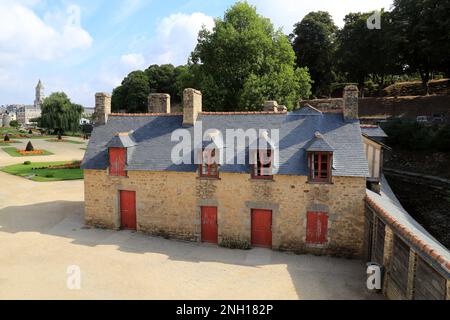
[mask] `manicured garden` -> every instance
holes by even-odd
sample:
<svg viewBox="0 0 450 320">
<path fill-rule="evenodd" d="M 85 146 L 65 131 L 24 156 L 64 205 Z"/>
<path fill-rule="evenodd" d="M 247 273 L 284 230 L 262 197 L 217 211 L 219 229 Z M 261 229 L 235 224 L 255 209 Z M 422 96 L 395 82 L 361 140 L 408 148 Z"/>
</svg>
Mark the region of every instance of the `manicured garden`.
<svg viewBox="0 0 450 320">
<path fill-rule="evenodd" d="M 38 156 L 45 156 L 52 155 L 54 154 L 46 150 L 31 150 L 33 151 L 20 150 L 13 147 L 5 147 L 7 148 L 2 148 L 2 150 L 12 157 L 19 157 Z"/>
<path fill-rule="evenodd" d="M 80 161 L 64 162 L 47 162 L 33 163 L 29 161 L 23 162 L 25 163 L 8 166 L 1 169 L 3 172 L 14 175 L 27 178 L 37 182 L 45 182 L 69 180 L 76 180 L 83 179 L 83 172 L 80 168 Z"/>
</svg>

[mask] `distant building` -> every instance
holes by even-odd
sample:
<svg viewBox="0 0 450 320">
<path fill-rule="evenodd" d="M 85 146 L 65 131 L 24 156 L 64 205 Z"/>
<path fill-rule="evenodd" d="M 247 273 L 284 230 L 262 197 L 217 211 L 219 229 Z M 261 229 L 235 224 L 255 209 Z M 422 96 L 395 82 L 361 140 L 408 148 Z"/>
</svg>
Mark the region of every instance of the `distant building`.
<svg viewBox="0 0 450 320">
<path fill-rule="evenodd" d="M 27 126 L 31 124 L 31 120 L 37 118 L 41 117 L 41 108 L 44 98 L 44 87 L 40 79 L 35 89 L 35 98 L 34 105 L 25 105 L 18 107 L 16 111 L 17 117 L 17 121 L 23 126 Z"/>
</svg>

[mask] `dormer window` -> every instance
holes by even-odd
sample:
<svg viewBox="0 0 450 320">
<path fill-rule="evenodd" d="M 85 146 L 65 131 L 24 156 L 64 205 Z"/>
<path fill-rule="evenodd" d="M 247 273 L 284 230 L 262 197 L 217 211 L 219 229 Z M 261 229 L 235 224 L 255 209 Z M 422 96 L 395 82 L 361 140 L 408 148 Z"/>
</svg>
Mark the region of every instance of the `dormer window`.
<svg viewBox="0 0 450 320">
<path fill-rule="evenodd" d="M 204 149 L 202 153 L 202 164 L 200 164 L 200 177 L 207 178 L 219 178 L 219 168 L 218 161 L 216 155 L 218 155 L 218 150 L 216 149 Z"/>
<path fill-rule="evenodd" d="M 308 156 L 309 165 L 310 171 L 310 182 L 327 183 L 331 183 L 332 171 L 332 161 L 333 153 L 329 152 L 310 152 Z"/>
<path fill-rule="evenodd" d="M 120 148 L 113 147 L 109 148 L 109 174 L 112 176 L 119 176 L 123 177 L 127 176 L 125 168 L 126 164 L 126 157 L 127 153 L 126 148 Z"/>
<path fill-rule="evenodd" d="M 258 150 L 256 153 L 256 160 L 254 165 L 253 166 L 252 178 L 257 179 L 273 179 L 273 150 L 269 149 L 265 150 Z"/>
</svg>

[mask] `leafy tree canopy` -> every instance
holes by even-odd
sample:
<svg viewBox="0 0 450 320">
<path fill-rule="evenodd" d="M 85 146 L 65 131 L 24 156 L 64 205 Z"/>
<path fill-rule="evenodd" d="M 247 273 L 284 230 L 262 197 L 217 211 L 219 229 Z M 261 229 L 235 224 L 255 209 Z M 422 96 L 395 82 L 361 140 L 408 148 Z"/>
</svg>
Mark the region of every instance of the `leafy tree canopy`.
<svg viewBox="0 0 450 320">
<path fill-rule="evenodd" d="M 300 67 L 308 67 L 313 81 L 313 92 L 316 96 L 323 95 L 329 95 L 331 90 L 331 84 L 336 80 L 335 67 L 335 63 L 336 35 L 338 28 L 334 23 L 331 16 L 328 12 L 319 11 L 317 12 L 311 12 L 304 17 L 301 22 L 297 23 L 294 27 L 294 31 L 290 36 L 292 39 L 292 44 L 297 57 L 297 65 Z"/>
<path fill-rule="evenodd" d="M 297 69 L 295 65 L 295 54 L 287 37 L 279 30 L 275 30 L 270 20 L 259 15 L 254 7 L 245 2 L 239 2 L 226 11 L 223 19 L 217 19 L 213 31 L 204 29 L 200 31 L 197 45 L 191 57 L 195 81 L 203 92 L 206 107 L 213 111 L 254 110 L 260 110 L 264 100 L 275 100 L 291 109 L 295 106 L 300 98 L 307 98 L 310 94 L 311 81 L 307 69 Z"/>
<path fill-rule="evenodd" d="M 44 100 L 41 108 L 42 110 L 41 118 L 39 120 L 39 126 L 41 127 L 59 132 L 70 131 L 77 131 L 79 128 L 79 124 L 81 117 L 84 108 L 80 105 L 72 103 L 65 93 L 62 92 L 52 93 L 52 94 Z"/>
</svg>

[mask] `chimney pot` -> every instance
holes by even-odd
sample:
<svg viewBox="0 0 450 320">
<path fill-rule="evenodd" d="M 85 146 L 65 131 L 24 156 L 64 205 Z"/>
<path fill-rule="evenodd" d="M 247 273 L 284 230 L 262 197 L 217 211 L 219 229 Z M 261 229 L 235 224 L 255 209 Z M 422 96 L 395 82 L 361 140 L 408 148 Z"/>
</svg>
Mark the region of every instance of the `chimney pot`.
<svg viewBox="0 0 450 320">
<path fill-rule="evenodd" d="M 198 117 L 198 114 L 202 112 L 202 94 L 200 91 L 190 88 L 186 88 L 183 93 L 183 125 L 190 126 L 194 125 Z"/>
<path fill-rule="evenodd" d="M 148 109 L 149 113 L 165 113 L 170 114 L 171 112 L 171 99 L 169 94 L 159 93 L 151 93 L 148 98 Z"/>
<path fill-rule="evenodd" d="M 111 97 L 112 96 L 107 93 L 96 93 L 95 98 L 95 108 L 94 113 L 95 125 L 104 125 L 108 122 L 108 117 L 111 113 Z"/>
<path fill-rule="evenodd" d="M 278 105 L 277 101 L 266 101 L 264 104 L 264 111 L 269 112 L 278 112 Z"/>
<path fill-rule="evenodd" d="M 344 88 L 343 105 L 343 113 L 345 121 L 359 119 L 359 101 L 358 103 L 359 95 L 359 91 L 357 86 L 353 85 L 349 85 Z"/>
</svg>

